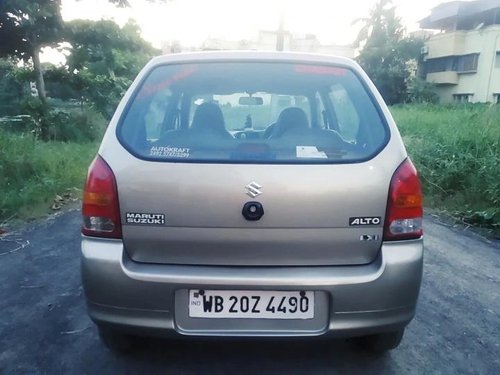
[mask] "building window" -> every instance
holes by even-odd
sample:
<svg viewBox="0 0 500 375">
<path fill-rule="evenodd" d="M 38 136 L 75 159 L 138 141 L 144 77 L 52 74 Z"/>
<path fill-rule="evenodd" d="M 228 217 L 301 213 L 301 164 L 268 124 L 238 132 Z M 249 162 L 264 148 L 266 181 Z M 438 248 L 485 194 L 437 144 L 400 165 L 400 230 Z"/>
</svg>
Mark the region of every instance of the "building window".
<svg viewBox="0 0 500 375">
<path fill-rule="evenodd" d="M 500 93 L 494 93 L 493 95 L 494 99 L 494 103 L 499 104 L 500 104 Z"/>
<path fill-rule="evenodd" d="M 453 70 L 459 72 L 473 72 L 477 71 L 478 62 L 479 56 L 479 54 L 470 54 L 468 55 L 458 56 L 454 58 Z"/>
<path fill-rule="evenodd" d="M 453 101 L 456 103 L 469 103 L 472 98 L 473 94 L 453 94 Z"/>
<path fill-rule="evenodd" d="M 458 73 L 475 72 L 477 71 L 479 56 L 479 54 L 467 54 L 469 55 L 455 56 L 450 56 L 432 59 L 428 59 L 425 63 L 425 71 L 428 75 L 428 73 L 434 73 L 448 71 L 454 71 Z M 499 59 L 497 57 L 497 65 Z"/>
<path fill-rule="evenodd" d="M 500 51 L 497 51 L 496 54 L 496 60 L 495 67 L 499 69 L 500 69 Z"/>
<path fill-rule="evenodd" d="M 450 57 L 444 57 L 432 59 L 428 59 L 425 63 L 425 71 L 427 74 L 430 73 L 434 73 L 447 71 L 451 71 L 453 67 L 454 57 L 452 56 L 448 56 Z"/>
</svg>

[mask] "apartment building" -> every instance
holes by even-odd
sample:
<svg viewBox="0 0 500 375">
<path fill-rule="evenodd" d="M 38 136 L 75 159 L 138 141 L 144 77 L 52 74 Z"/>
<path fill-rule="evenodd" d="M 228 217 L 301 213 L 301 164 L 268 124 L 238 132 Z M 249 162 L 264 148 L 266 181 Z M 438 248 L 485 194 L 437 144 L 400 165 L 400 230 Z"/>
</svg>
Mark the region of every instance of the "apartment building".
<svg viewBox="0 0 500 375">
<path fill-rule="evenodd" d="M 477 1 L 454 1 L 441 4 L 431 10 L 431 14 L 419 22 L 422 29 L 437 31 L 426 42 L 421 51 L 424 59 L 423 70 L 427 81 L 435 84 L 435 90 L 442 103 L 459 102 L 487 102 L 500 103 L 500 0 L 481 0 Z"/>
</svg>

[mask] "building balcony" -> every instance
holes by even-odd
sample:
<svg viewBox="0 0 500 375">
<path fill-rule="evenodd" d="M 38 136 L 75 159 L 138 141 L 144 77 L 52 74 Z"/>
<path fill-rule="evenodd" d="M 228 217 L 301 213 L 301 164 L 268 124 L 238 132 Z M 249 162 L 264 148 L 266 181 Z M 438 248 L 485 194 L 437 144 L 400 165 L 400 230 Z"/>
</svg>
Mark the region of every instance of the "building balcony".
<svg viewBox="0 0 500 375">
<path fill-rule="evenodd" d="M 457 85 L 459 80 L 458 72 L 454 71 L 443 71 L 445 72 L 428 73 L 426 79 L 427 82 L 433 83 L 437 85 Z"/>
<path fill-rule="evenodd" d="M 466 54 L 471 51 L 466 51 L 466 36 L 467 32 L 463 31 L 456 31 L 458 32 L 453 32 L 434 35 L 426 42 L 427 50 L 428 52 L 426 58 L 431 59 L 447 56 L 453 56 Z"/>
</svg>

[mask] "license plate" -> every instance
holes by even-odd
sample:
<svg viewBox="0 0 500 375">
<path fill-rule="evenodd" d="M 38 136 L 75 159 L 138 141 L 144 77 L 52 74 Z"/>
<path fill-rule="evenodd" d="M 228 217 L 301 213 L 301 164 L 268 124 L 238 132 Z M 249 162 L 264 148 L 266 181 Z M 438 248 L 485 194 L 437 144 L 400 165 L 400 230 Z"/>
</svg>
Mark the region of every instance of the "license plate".
<svg viewBox="0 0 500 375">
<path fill-rule="evenodd" d="M 189 317 L 196 318 L 247 318 L 270 319 L 314 319 L 314 292 L 310 291 L 245 291 L 209 290 L 189 290 Z"/>
</svg>

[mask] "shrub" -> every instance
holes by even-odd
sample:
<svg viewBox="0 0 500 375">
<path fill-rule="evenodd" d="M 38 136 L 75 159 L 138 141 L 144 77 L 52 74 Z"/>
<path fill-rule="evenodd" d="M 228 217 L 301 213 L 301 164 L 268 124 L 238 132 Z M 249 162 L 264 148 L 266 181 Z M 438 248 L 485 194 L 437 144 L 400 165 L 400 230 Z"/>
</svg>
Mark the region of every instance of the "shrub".
<svg viewBox="0 0 500 375">
<path fill-rule="evenodd" d="M 78 107 L 50 110 L 42 104 L 38 98 L 27 98 L 23 103 L 23 112 L 27 114 L 7 122 L 2 126 L 4 130 L 20 134 L 32 134 L 39 139 L 42 134 L 42 128 L 45 129 L 43 140 L 59 141 L 66 142 L 92 142 L 101 138 L 106 128 L 106 121 L 99 113 L 87 107 Z"/>
<path fill-rule="evenodd" d="M 105 129 L 105 122 L 101 115 L 89 109 L 82 112 L 77 111 L 73 112 L 59 111 L 54 111 L 50 112 L 46 121 L 49 121 L 49 138 L 54 141 L 73 142 L 92 142 L 101 138 Z"/>
<path fill-rule="evenodd" d="M 439 101 L 439 97 L 434 91 L 434 85 L 428 82 L 417 77 L 412 77 L 408 83 L 408 89 L 407 98 L 408 102 L 413 103 L 424 103 L 437 104 Z"/>
<path fill-rule="evenodd" d="M 24 86 L 27 86 L 27 83 L 23 83 L 16 78 L 16 71 L 20 69 L 17 68 L 14 60 L 1 58 L 0 61 L 0 116 L 19 114 L 21 100 L 24 94 Z"/>
</svg>

